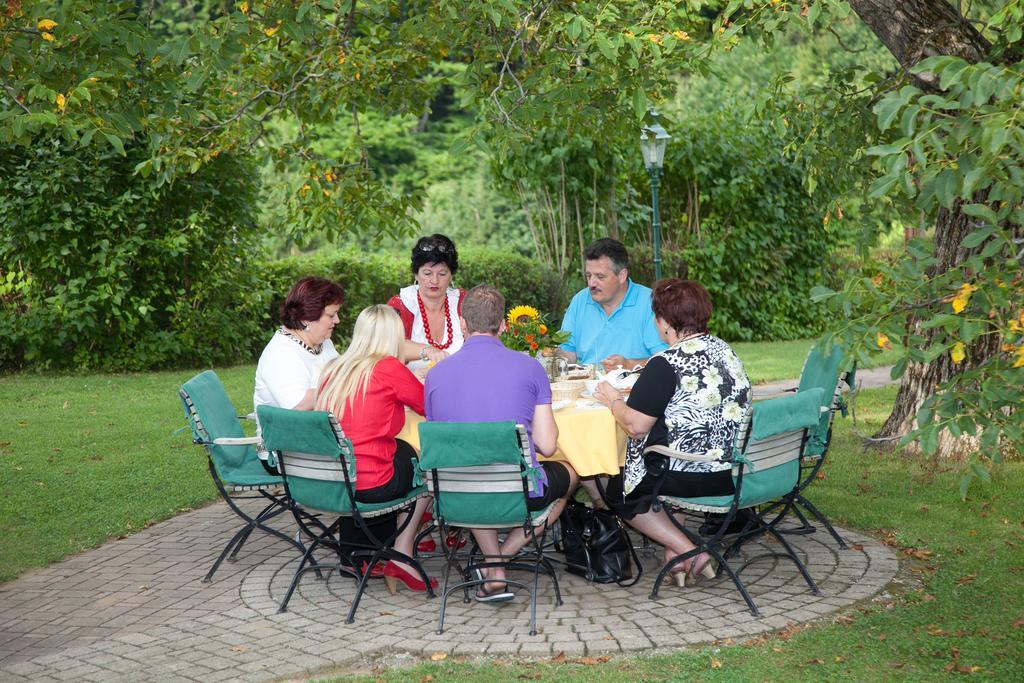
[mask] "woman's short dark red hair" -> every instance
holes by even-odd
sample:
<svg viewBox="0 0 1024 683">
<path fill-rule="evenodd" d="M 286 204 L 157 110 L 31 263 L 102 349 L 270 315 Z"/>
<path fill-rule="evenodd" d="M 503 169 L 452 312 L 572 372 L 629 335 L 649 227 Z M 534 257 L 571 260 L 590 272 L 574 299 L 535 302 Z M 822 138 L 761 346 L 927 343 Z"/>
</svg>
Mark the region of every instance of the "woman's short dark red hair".
<svg viewBox="0 0 1024 683">
<path fill-rule="evenodd" d="M 311 276 L 307 276 L 298 280 L 288 294 L 280 310 L 281 325 L 289 329 L 300 329 L 304 327 L 303 323 L 318 320 L 327 306 L 336 304 L 343 305 L 345 296 L 343 288 L 338 284 L 328 279 Z"/>
<path fill-rule="evenodd" d="M 675 278 L 661 279 L 655 285 L 652 295 L 652 308 L 655 315 L 671 325 L 677 332 L 690 333 L 707 333 L 707 325 L 713 311 L 713 306 L 708 292 L 699 282 Z"/>
</svg>

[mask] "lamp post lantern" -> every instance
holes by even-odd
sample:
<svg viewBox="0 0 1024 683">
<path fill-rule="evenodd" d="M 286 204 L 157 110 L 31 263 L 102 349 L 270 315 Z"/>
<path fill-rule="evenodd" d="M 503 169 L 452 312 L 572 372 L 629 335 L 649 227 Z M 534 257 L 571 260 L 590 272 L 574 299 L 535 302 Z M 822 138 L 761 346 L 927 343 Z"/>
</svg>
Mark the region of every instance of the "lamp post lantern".
<svg viewBox="0 0 1024 683">
<path fill-rule="evenodd" d="M 641 128 L 640 145 L 644 163 L 650 179 L 652 198 L 652 227 L 654 256 L 655 278 L 657 282 L 661 277 L 661 238 L 659 196 L 658 192 L 660 177 L 662 171 L 666 146 L 671 137 L 660 124 L 658 114 L 652 108 L 650 111 L 651 125 Z"/>
</svg>

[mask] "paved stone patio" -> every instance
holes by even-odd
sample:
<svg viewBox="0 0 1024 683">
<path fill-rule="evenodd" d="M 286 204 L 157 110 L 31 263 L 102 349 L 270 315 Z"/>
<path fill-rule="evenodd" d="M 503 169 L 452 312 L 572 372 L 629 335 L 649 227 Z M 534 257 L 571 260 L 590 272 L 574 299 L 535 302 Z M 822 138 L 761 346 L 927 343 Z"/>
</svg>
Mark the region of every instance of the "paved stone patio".
<svg viewBox="0 0 1024 683">
<path fill-rule="evenodd" d="M 644 578 L 632 589 L 589 584 L 572 574 L 559 573 L 565 604 L 555 609 L 551 585 L 543 580 L 538 605 L 538 636 L 528 636 L 528 601 L 524 596 L 503 605 L 464 604 L 458 595 L 450 599 L 444 635 L 435 634 L 438 602 L 404 590 L 391 597 L 380 579 L 371 582 L 352 626 L 342 621 L 355 589 L 353 580 L 335 575 L 322 582 L 307 574 L 284 614 L 275 613 L 299 554 L 266 534 L 253 535 L 236 563 L 224 563 L 211 585 L 200 580 L 237 524 L 223 502 L 180 516 L 0 586 L 0 680 L 167 681 L 270 680 L 348 663 L 381 653 L 549 656 L 562 652 L 569 656 L 661 651 L 724 638 L 742 638 L 812 620 L 880 592 L 897 572 L 897 558 L 883 544 L 855 533 L 840 531 L 857 549 L 840 550 L 824 532 L 791 537 L 824 595 L 813 597 L 790 562 L 758 561 L 743 574 L 763 617 L 754 619 L 727 577 L 691 588 L 664 587 L 657 602 L 647 599 L 658 560 L 646 557 Z M 439 574 L 439 560 L 429 561 L 428 572 Z"/>
</svg>

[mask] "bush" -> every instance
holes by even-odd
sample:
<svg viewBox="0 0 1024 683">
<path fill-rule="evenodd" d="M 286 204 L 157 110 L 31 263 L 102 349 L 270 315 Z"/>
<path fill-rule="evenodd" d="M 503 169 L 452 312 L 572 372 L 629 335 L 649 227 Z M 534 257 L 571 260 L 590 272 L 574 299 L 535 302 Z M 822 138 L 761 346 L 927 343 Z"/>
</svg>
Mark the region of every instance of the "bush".
<svg viewBox="0 0 1024 683">
<path fill-rule="evenodd" d="M 280 304 L 295 280 L 306 275 L 325 277 L 339 282 L 346 290 L 346 302 L 339 314 L 341 321 L 339 328 L 341 334 L 334 339 L 336 345 L 349 335 L 359 312 L 368 305 L 386 302 L 403 287 L 413 282 L 408 258 L 344 249 L 331 254 L 293 257 L 266 264 L 262 269 L 266 275 L 265 280 L 274 292 L 267 314 L 272 321 L 277 321 Z M 560 317 L 567 299 L 556 274 L 544 265 L 534 260 L 505 252 L 470 247 L 459 249 L 459 271 L 452 284 L 467 289 L 480 284 L 491 284 L 502 292 L 510 306 L 523 303 Z"/>
<path fill-rule="evenodd" d="M 663 251 L 663 275 L 684 276 L 700 281 L 710 291 L 715 307 L 711 330 L 728 341 L 784 340 L 808 337 L 820 332 L 825 321 L 809 294 L 814 285 L 833 284 L 832 251 L 839 240 L 837 233 L 823 225 L 814 200 L 803 187 L 804 167 L 784 151 L 784 143 L 767 127 L 744 121 L 741 106 L 694 114 L 679 124 L 678 143 L 668 146 L 662 198 L 666 245 Z M 630 247 L 635 279 L 646 284 L 654 281 L 650 248 Z M 636 178 L 635 187 L 647 187 L 647 177 Z M 699 211 L 691 203 L 699 191 Z M 689 222 L 689 216 L 700 216 L 693 226 Z"/>
<path fill-rule="evenodd" d="M 0 367 L 70 368 L 96 370 L 132 370 L 172 366 L 235 362 L 249 358 L 258 348 L 268 291 L 248 267 L 257 250 L 254 173 L 248 158 L 223 154 L 206 162 L 197 173 L 167 186 L 134 174 L 135 165 L 149 156 L 144 146 L 128 147 L 124 157 L 107 148 L 73 149 L 57 141 L 39 140 L 33 147 L 0 147 L 0 313 Z"/>
</svg>

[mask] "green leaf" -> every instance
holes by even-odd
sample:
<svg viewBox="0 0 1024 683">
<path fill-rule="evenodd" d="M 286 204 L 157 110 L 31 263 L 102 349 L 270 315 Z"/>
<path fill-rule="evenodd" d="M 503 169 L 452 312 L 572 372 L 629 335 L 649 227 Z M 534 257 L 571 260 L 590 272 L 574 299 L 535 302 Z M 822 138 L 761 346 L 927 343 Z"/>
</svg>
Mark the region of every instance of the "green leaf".
<svg viewBox="0 0 1024 683">
<path fill-rule="evenodd" d="M 885 132 L 890 126 L 895 119 L 899 111 L 904 106 L 904 101 L 896 95 L 890 94 L 875 105 L 873 110 L 877 117 L 878 127 L 881 132 Z"/>
<path fill-rule="evenodd" d="M 905 373 L 908 363 L 908 357 L 901 357 L 896 361 L 891 369 L 890 374 L 891 379 L 899 379 Z"/>
<path fill-rule="evenodd" d="M 810 292 L 811 301 L 818 302 L 837 295 L 837 292 L 827 287 L 820 285 L 815 285 Z"/>
<path fill-rule="evenodd" d="M 969 233 L 961 242 L 961 246 L 965 248 L 970 249 L 978 246 L 993 234 L 997 229 L 992 226 L 985 226 Z M 981 206 L 979 205 L 968 205 L 971 206 Z M 989 207 L 983 207 L 987 209 Z"/>
<path fill-rule="evenodd" d="M 975 476 L 973 472 L 968 472 L 961 477 L 959 485 L 959 492 L 961 500 L 965 501 L 971 484 Z"/>
<path fill-rule="evenodd" d="M 125 156 L 125 150 L 123 142 L 120 137 L 111 133 L 103 132 L 103 135 L 107 141 L 120 155 Z"/>
<path fill-rule="evenodd" d="M 973 203 L 962 205 L 961 210 L 966 214 L 973 217 L 982 218 L 992 224 L 998 223 L 998 217 L 991 208 L 984 204 Z"/>
<path fill-rule="evenodd" d="M 632 101 L 634 113 L 638 122 L 642 122 L 648 110 L 648 99 L 643 90 L 638 88 L 639 89 L 634 90 Z"/>
<path fill-rule="evenodd" d="M 977 462 L 971 462 L 970 465 L 971 470 L 980 480 L 987 482 L 991 482 L 991 476 L 988 470 L 979 463 Z"/>
</svg>

